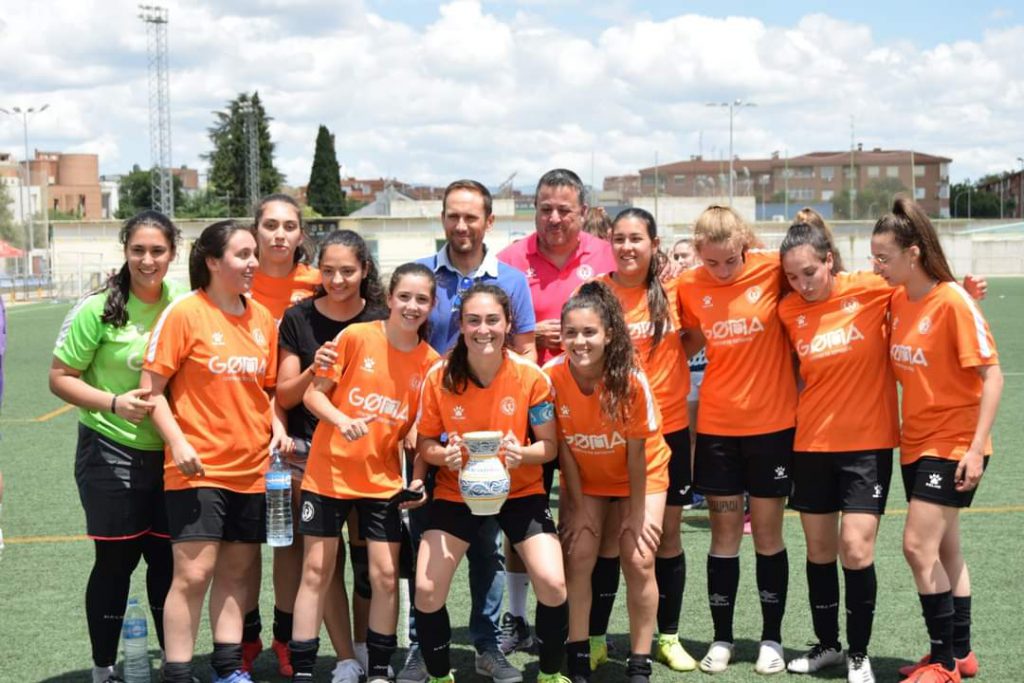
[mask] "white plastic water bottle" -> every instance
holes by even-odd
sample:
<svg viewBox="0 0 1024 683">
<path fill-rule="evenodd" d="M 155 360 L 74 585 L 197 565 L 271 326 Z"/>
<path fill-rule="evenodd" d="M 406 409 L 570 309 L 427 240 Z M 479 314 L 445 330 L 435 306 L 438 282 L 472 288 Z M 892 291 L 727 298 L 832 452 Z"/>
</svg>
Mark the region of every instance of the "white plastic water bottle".
<svg viewBox="0 0 1024 683">
<path fill-rule="evenodd" d="M 123 671 L 125 683 L 150 683 L 151 679 L 150 661 L 148 651 L 148 631 L 146 614 L 136 598 L 130 598 L 123 621 L 122 630 L 122 639 L 124 659 Z"/>
<path fill-rule="evenodd" d="M 279 547 L 290 546 L 293 541 L 293 533 L 291 495 L 291 471 L 277 448 L 272 451 L 271 463 L 266 475 L 266 499 L 267 543 L 272 547 Z"/>
</svg>

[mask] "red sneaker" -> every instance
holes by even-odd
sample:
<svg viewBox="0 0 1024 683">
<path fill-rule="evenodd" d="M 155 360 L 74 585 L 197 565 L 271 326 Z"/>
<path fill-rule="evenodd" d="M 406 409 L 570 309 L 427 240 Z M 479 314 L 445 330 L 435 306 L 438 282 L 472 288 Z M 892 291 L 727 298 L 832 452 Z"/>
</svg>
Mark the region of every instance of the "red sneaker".
<svg viewBox="0 0 1024 683">
<path fill-rule="evenodd" d="M 901 683 L 961 683 L 962 679 L 960 673 L 956 668 L 952 671 L 948 671 L 939 663 L 928 664 L 919 668 L 908 677 L 904 679 Z"/>
<path fill-rule="evenodd" d="M 971 678 L 977 675 L 979 668 L 979 664 L 975 654 L 972 650 L 966 657 L 955 659 L 956 666 L 959 673 L 962 678 Z M 899 673 L 903 676 L 908 677 L 918 670 L 929 664 L 930 660 L 930 655 L 924 655 L 917 663 L 903 666 L 899 669 Z"/>
<path fill-rule="evenodd" d="M 280 675 L 287 678 L 291 678 L 294 672 L 293 668 L 290 661 L 290 652 L 287 644 L 276 639 L 272 639 L 272 649 L 278 660 L 278 671 Z"/>
<path fill-rule="evenodd" d="M 258 639 L 254 641 L 243 641 L 242 646 L 242 670 L 248 673 L 252 672 L 254 662 L 263 649 L 262 641 Z"/>
</svg>

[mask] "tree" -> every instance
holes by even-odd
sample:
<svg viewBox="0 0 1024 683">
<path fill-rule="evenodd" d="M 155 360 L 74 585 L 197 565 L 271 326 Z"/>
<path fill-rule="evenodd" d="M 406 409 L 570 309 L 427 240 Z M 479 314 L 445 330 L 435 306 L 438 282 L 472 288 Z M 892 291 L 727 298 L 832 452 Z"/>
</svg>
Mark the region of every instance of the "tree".
<svg viewBox="0 0 1024 683">
<path fill-rule="evenodd" d="M 316 139 L 315 150 L 307 193 L 307 204 L 322 216 L 340 216 L 346 214 L 345 193 L 341 190 L 339 169 L 334 144 L 334 137 L 324 125 L 320 125 Z"/>
<path fill-rule="evenodd" d="M 214 149 L 201 157 L 210 163 L 209 184 L 215 195 L 225 197 L 234 215 L 248 215 L 253 209 L 249 204 L 247 175 L 249 146 L 246 134 L 246 119 L 245 106 L 251 104 L 255 112 L 260 160 L 259 195 L 265 195 L 277 191 L 285 178 L 274 165 L 273 158 L 275 144 L 271 141 L 268 124 L 272 119 L 267 116 L 258 95 L 255 91 L 251 96 L 247 93 L 242 93 L 228 103 L 226 111 L 215 111 L 215 124 L 207 130 Z"/>
<path fill-rule="evenodd" d="M 15 223 L 11 206 L 12 200 L 6 186 L 0 182 L 0 239 L 7 242 L 16 247 L 21 247 L 23 243 L 23 231 Z"/>
<path fill-rule="evenodd" d="M 121 219 L 126 219 L 142 211 L 153 208 L 152 191 L 154 170 L 142 170 L 138 165 L 134 165 L 129 173 L 122 177 L 119 186 L 119 204 L 115 217 Z M 177 176 L 172 176 L 172 182 L 175 207 L 180 207 L 183 203 L 182 179 Z"/>
<path fill-rule="evenodd" d="M 176 204 L 175 214 L 177 218 L 226 218 L 231 216 L 231 211 L 225 197 L 218 196 L 212 189 L 207 189 L 194 193 L 185 196 L 184 201 Z"/>
<path fill-rule="evenodd" d="M 850 192 L 848 188 L 835 195 L 832 201 L 834 216 L 839 219 L 874 219 L 890 210 L 895 196 L 900 193 L 907 193 L 908 189 L 896 178 L 880 178 L 868 182 L 866 186 L 855 194 L 854 201 L 854 215 L 850 217 Z"/>
<path fill-rule="evenodd" d="M 950 200 L 951 218 L 996 218 L 1000 218 L 1000 198 L 998 193 L 979 190 L 976 185 L 969 182 L 955 183 L 950 187 Z M 1015 214 L 1016 200 L 1008 195 L 1003 198 L 1002 215 L 1009 216 Z M 981 179 L 978 184 L 986 184 L 998 180 L 999 176 L 988 176 Z"/>
</svg>

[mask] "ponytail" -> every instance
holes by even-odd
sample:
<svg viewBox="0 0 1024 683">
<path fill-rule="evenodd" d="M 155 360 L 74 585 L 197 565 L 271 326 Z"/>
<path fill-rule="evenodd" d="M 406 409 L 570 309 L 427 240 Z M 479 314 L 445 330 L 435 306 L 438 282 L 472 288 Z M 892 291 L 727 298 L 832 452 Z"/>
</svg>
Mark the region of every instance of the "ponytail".
<svg viewBox="0 0 1024 683">
<path fill-rule="evenodd" d="M 916 202 L 904 195 L 897 195 L 892 208 L 892 212 L 881 217 L 874 226 L 873 235 L 891 233 L 899 248 L 906 249 L 915 246 L 919 248 L 921 266 L 930 277 L 939 282 L 954 282 L 955 278 L 944 254 L 937 232 L 927 215 Z"/>
</svg>

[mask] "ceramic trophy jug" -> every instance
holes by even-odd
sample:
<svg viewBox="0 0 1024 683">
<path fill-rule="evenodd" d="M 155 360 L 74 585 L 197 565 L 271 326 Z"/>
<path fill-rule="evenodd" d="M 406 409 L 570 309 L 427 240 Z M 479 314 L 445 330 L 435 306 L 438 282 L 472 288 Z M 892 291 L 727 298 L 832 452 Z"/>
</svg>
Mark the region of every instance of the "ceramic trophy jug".
<svg viewBox="0 0 1024 683">
<path fill-rule="evenodd" d="M 502 433 L 498 431 L 479 431 L 466 433 L 461 436 L 468 452 L 468 459 L 460 471 L 459 480 L 460 491 L 464 501 L 474 515 L 493 515 L 499 512 L 510 491 L 510 475 L 498 455 L 499 446 L 502 438 Z"/>
</svg>

